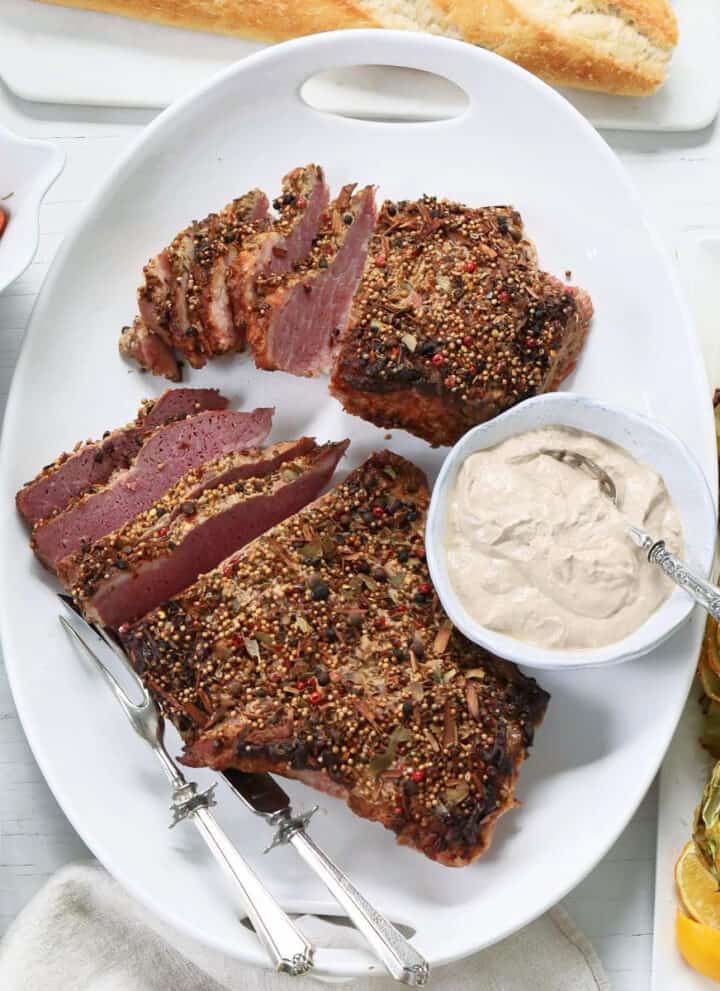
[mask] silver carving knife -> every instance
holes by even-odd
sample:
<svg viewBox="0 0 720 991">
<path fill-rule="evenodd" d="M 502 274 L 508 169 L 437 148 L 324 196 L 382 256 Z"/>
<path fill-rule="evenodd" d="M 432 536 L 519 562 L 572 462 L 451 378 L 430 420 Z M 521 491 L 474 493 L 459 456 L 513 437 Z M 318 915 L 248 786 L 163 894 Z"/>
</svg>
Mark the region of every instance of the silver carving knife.
<svg viewBox="0 0 720 991">
<path fill-rule="evenodd" d="M 268 850 L 288 842 L 321 880 L 367 941 L 393 978 L 412 987 L 424 987 L 429 979 L 429 965 L 395 926 L 364 897 L 341 870 L 307 833 L 306 826 L 318 807 L 298 816 L 294 816 L 288 795 L 269 773 L 249 773 L 229 769 L 221 773 L 232 790 L 253 812 L 263 817 L 276 831 Z"/>
<path fill-rule="evenodd" d="M 251 869 L 209 811 L 214 802 L 214 785 L 205 792 L 198 792 L 196 783 L 187 780 L 164 746 L 164 721 L 159 709 L 138 677 L 122 647 L 110 631 L 98 625 L 87 623 L 70 596 L 60 595 L 61 600 L 81 628 L 99 637 L 119 659 L 133 682 L 141 699 L 139 703 L 133 702 L 111 672 L 73 625 L 60 615 L 60 622 L 105 679 L 137 734 L 149 744 L 159 760 L 173 788 L 171 809 L 173 816 L 171 827 L 187 817 L 192 821 L 220 866 L 239 891 L 248 915 L 276 970 L 295 976 L 307 974 L 313 967 L 313 947 Z"/>
</svg>

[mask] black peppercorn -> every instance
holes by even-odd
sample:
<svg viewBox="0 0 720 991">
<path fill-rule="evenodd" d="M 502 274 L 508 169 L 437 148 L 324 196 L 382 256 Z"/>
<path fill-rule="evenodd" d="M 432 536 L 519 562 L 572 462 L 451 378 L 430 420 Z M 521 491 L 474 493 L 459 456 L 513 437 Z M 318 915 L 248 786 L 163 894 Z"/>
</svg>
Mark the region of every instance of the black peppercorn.
<svg viewBox="0 0 720 991">
<path fill-rule="evenodd" d="M 319 665 L 314 668 L 314 673 L 316 677 L 318 685 L 323 687 L 329 684 L 330 679 L 328 669 L 323 665 Z"/>
<path fill-rule="evenodd" d="M 328 599 L 330 594 L 330 590 L 327 584 L 321 581 L 316 581 L 312 587 L 312 596 L 315 601 L 324 601 Z"/>
</svg>

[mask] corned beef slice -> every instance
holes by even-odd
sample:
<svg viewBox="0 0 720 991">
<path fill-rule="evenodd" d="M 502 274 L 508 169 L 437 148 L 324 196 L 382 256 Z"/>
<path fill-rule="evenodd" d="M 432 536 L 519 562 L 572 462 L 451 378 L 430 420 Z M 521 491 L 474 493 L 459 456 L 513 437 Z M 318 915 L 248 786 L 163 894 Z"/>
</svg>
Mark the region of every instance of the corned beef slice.
<svg viewBox="0 0 720 991">
<path fill-rule="evenodd" d="M 108 484 L 99 492 L 81 497 L 62 513 L 38 524 L 33 531 L 33 545 L 40 560 L 53 571 L 62 558 L 121 526 L 130 519 L 150 506 L 172 485 L 194 466 L 214 459 L 231 451 L 258 445 L 267 437 L 271 427 L 272 409 L 258 409 L 249 413 L 222 411 L 203 412 L 187 419 L 160 427 L 149 437 L 130 469 L 115 473 Z"/>
<path fill-rule="evenodd" d="M 106 559 L 109 548 L 124 548 L 127 555 L 134 546 L 148 538 L 158 529 L 167 530 L 170 525 L 182 512 L 183 505 L 190 501 L 196 501 L 209 489 L 242 481 L 250 477 L 260 478 L 276 470 L 282 463 L 307 453 L 315 448 L 315 442 L 310 438 L 304 437 L 294 441 L 277 443 L 267 448 L 250 448 L 224 454 L 219 458 L 195 466 L 164 492 L 152 506 L 125 523 L 120 529 L 111 532 L 61 560 L 57 568 L 58 578 L 68 587 L 85 580 L 95 568 L 95 562 Z"/>
<path fill-rule="evenodd" d="M 279 218 L 267 229 L 246 238 L 228 272 L 228 287 L 236 329 L 244 340 L 255 302 L 257 278 L 261 276 L 279 276 L 290 271 L 310 253 L 329 200 L 329 191 L 321 167 L 312 164 L 293 170 L 283 178 L 281 195 L 273 201 L 273 208 L 279 212 Z"/>
<path fill-rule="evenodd" d="M 181 367 L 172 350 L 158 334 L 150 330 L 140 316 L 136 316 L 131 325 L 122 328 L 118 344 L 118 350 L 123 357 L 133 360 L 144 370 L 148 370 L 173 382 L 179 382 L 182 378 Z"/>
<path fill-rule="evenodd" d="M 188 326 L 175 329 L 182 335 L 177 345 L 184 344 L 183 351 L 189 358 L 193 350 L 203 356 L 202 364 L 209 357 L 235 350 L 243 350 L 245 336 L 236 332 L 227 283 L 228 274 L 244 240 L 268 225 L 267 215 L 268 203 L 264 193 L 254 190 L 224 209 L 219 215 L 212 215 L 194 231 L 194 254 L 186 293 Z"/>
<path fill-rule="evenodd" d="M 170 246 L 149 262 L 144 271 L 146 283 L 138 290 L 138 300 L 141 316 L 148 330 L 161 336 L 165 343 L 181 352 L 194 367 L 201 367 L 210 355 L 233 349 L 236 341 L 225 283 L 226 268 L 235 258 L 239 246 L 248 235 L 265 226 L 268 205 L 266 196 L 258 189 L 251 192 L 227 205 L 218 213 L 212 213 L 201 221 L 194 221 L 183 231 L 176 236 Z"/>
<path fill-rule="evenodd" d="M 178 516 L 168 526 L 154 531 L 127 553 L 122 541 L 107 542 L 103 556 L 93 550 L 93 569 L 83 568 L 81 581 L 72 588 L 72 594 L 83 608 L 87 617 L 114 627 L 138 618 L 187 586 L 259 535 L 315 499 L 329 480 L 339 459 L 347 446 L 345 442 L 321 447 L 283 464 L 270 474 L 251 477 L 244 483 L 223 484 L 206 490 L 198 499 L 183 501 Z"/>
<path fill-rule="evenodd" d="M 330 371 L 336 342 L 347 322 L 353 296 L 363 271 L 369 241 L 375 221 L 374 189 L 368 186 L 353 196 L 354 185 L 346 185 L 324 218 L 310 253 L 295 270 L 286 275 L 266 274 L 258 279 L 256 290 L 257 298 L 252 314 L 248 336 L 257 366 L 266 369 L 279 369 L 298 375 L 309 376 Z"/>
<path fill-rule="evenodd" d="M 262 192 L 256 189 L 177 234 L 171 245 L 148 262 L 144 270 L 145 282 L 138 292 L 139 315 L 130 327 L 122 328 L 119 352 L 154 373 L 179 381 L 182 372 L 174 351 L 186 359 L 192 367 L 202 367 L 211 356 L 244 349 L 248 313 L 253 304 L 255 280 L 259 273 L 287 273 L 309 253 L 329 197 L 321 167 L 311 165 L 291 171 L 283 180 L 283 192 L 273 204 L 280 215 L 273 223 L 267 214 L 268 201 Z"/>
<path fill-rule="evenodd" d="M 228 401 L 213 389 L 176 389 L 167 391 L 155 401 L 144 403 L 133 423 L 108 433 L 102 440 L 86 442 L 71 453 L 62 455 L 19 491 L 16 497 L 17 507 L 30 526 L 65 507 L 75 498 L 92 487 L 104 484 L 115 470 L 128 467 L 149 433 L 155 428 L 170 420 L 205 410 L 224 409 Z"/>
</svg>

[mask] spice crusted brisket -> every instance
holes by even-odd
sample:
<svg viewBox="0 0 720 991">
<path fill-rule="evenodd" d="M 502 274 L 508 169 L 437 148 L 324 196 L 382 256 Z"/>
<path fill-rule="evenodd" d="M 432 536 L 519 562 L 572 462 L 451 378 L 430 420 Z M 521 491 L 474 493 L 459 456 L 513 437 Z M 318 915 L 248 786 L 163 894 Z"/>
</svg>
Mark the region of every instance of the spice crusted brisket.
<svg viewBox="0 0 720 991">
<path fill-rule="evenodd" d="M 474 208 L 426 196 L 417 201 L 384 202 L 371 243 L 362 281 L 355 296 L 348 329 L 342 337 L 330 387 L 346 410 L 385 428 L 402 427 L 435 445 L 452 444 L 470 428 L 500 413 L 525 398 L 557 388 L 574 367 L 586 335 L 593 309 L 589 297 L 537 268 L 534 246 L 525 238 L 520 214 L 508 206 Z"/>
<path fill-rule="evenodd" d="M 516 669 L 467 641 L 446 619 L 430 582 L 423 549 L 424 518 L 429 496 L 425 478 L 415 466 L 388 451 L 374 455 L 331 492 L 272 530 L 121 634 L 138 672 L 184 737 L 187 765 L 266 770 L 297 778 L 346 800 L 353 811 L 394 831 L 399 840 L 443 864 L 461 867 L 487 850 L 498 817 L 514 805 L 514 782 L 546 707 L 549 695 Z"/>
<path fill-rule="evenodd" d="M 292 170 L 283 178 L 281 195 L 273 203 L 277 217 L 268 215 L 268 200 L 262 191 L 255 189 L 199 221 L 193 221 L 144 267 L 144 281 L 138 292 L 139 317 L 121 331 L 119 352 L 153 373 L 178 381 L 181 377 L 180 357 L 197 369 L 214 356 L 244 349 L 248 317 L 254 301 L 255 280 L 260 273 L 288 273 L 310 250 L 329 197 L 322 169 L 314 164 Z"/>
<path fill-rule="evenodd" d="M 228 455 L 202 468 L 216 475 L 203 484 L 195 470 L 189 473 L 151 508 L 114 533 L 106 536 L 59 565 L 58 574 L 87 618 L 116 628 L 125 622 L 139 618 L 166 599 L 182 590 L 241 547 L 318 496 L 329 480 L 349 442 L 319 446 L 307 437 L 295 442 L 279 444 L 266 449 Z"/>
</svg>

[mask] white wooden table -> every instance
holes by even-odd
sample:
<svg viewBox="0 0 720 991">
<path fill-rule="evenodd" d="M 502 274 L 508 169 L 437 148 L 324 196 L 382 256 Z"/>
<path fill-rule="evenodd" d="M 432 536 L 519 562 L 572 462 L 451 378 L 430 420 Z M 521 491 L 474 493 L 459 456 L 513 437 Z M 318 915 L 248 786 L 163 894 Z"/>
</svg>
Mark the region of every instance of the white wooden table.
<svg viewBox="0 0 720 991">
<path fill-rule="evenodd" d="M 23 332 L 47 269 L 64 235 L 75 220 L 82 204 L 125 147 L 152 117 L 152 112 L 59 107 L 25 103 L 14 98 L 0 83 L 0 123 L 22 135 L 56 140 L 68 156 L 65 171 L 50 192 L 42 208 L 39 252 L 26 274 L 0 296 L 0 406 L 3 411 Z M 566 907 L 593 942 L 610 975 L 614 991 L 649 991 L 652 935 L 652 910 L 657 798 L 654 786 L 619 841 L 592 874 L 566 899 Z M 87 851 L 55 803 L 29 750 L 16 715 L 0 659 L 0 933 L 51 874 L 64 863 L 87 855 Z M 720 231 L 720 128 L 716 126 L 693 135 L 614 134 L 606 135 L 635 179 L 648 213 L 671 246 L 687 231 Z"/>
</svg>

